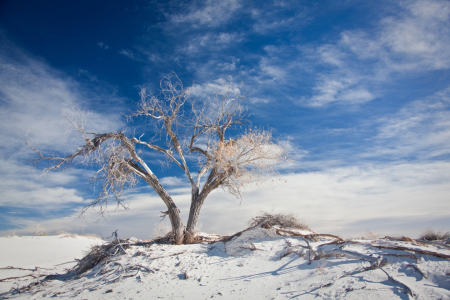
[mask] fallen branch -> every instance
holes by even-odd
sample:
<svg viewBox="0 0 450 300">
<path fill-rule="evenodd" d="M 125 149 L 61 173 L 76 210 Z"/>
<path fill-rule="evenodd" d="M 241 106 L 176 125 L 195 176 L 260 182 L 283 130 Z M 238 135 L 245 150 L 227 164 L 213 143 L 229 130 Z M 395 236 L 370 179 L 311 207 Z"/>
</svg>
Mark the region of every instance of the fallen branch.
<svg viewBox="0 0 450 300">
<path fill-rule="evenodd" d="M 293 236 L 300 236 L 311 240 L 315 240 L 317 236 L 318 237 L 322 236 L 325 237 L 331 237 L 336 239 L 340 241 L 344 241 L 343 239 L 338 236 L 333 235 L 329 234 L 308 234 L 306 235 L 298 233 L 293 231 L 282 229 L 276 229 L 276 232 L 281 235 L 283 235 L 279 233 L 285 233 L 289 234 Z"/>
<path fill-rule="evenodd" d="M 0 282 L 6 282 L 8 280 L 17 279 L 27 277 L 31 277 L 36 278 L 34 279 L 44 276 L 48 276 L 45 274 L 40 275 L 40 274 L 36 276 L 33 274 L 29 274 L 27 275 L 15 277 L 12 277 L 0 279 Z"/>
<path fill-rule="evenodd" d="M 412 258 L 412 259 L 416 260 L 416 262 L 419 260 L 415 255 L 411 254 L 395 254 L 383 253 L 383 256 L 387 256 L 402 257 Z"/>
<path fill-rule="evenodd" d="M 63 263 L 61 263 L 53 266 L 58 266 L 66 264 L 76 262 L 80 260 L 73 260 L 75 261 L 71 261 Z"/>
<path fill-rule="evenodd" d="M 381 256 L 375 257 L 366 255 L 353 251 L 338 249 L 334 249 L 336 250 L 328 251 L 322 251 L 318 250 L 316 255 L 313 260 L 318 260 L 322 258 L 337 257 L 335 258 L 344 257 L 355 258 L 360 260 L 364 260 L 370 262 L 379 266 L 383 260 L 383 256 Z"/>
<path fill-rule="evenodd" d="M 308 238 L 306 238 L 303 236 L 301 236 L 303 240 L 307 243 L 308 249 L 308 257 L 309 261 L 308 263 L 310 266 L 311 262 L 311 255 L 312 249 L 307 239 Z"/>
<path fill-rule="evenodd" d="M 113 237 L 115 237 L 115 242 L 116 240 L 117 245 L 121 250 L 123 254 L 126 254 L 126 252 L 124 248 L 122 246 L 118 237 L 117 230 L 118 232 L 118 229 L 112 233 L 111 237 L 115 236 Z"/>
<path fill-rule="evenodd" d="M 409 251 L 421 254 L 427 255 L 431 255 L 439 258 L 446 259 L 450 259 L 450 255 L 443 254 L 435 252 L 417 249 L 413 249 L 406 247 L 399 246 L 395 247 L 386 246 L 380 245 L 370 245 L 375 248 L 382 249 L 398 250 Z"/>
<path fill-rule="evenodd" d="M 154 273 L 155 273 L 153 270 L 141 265 L 133 265 L 136 267 L 140 270 L 141 268 L 144 269 L 149 272 Z"/>
<path fill-rule="evenodd" d="M 29 269 L 18 267 L 9 266 L 7 267 L 0 268 L 0 270 L 5 270 L 14 269 L 18 270 L 31 271 L 36 271 L 36 269 Z"/>
<path fill-rule="evenodd" d="M 183 251 L 181 252 L 175 253 L 162 256 L 154 257 L 149 257 L 149 259 L 158 259 L 167 257 L 181 254 L 185 253 L 185 251 Z"/>
<path fill-rule="evenodd" d="M 310 249 L 307 247 L 302 245 L 298 245 L 292 246 L 292 244 L 287 240 L 285 240 L 287 246 L 282 254 L 278 259 L 279 260 L 280 260 L 286 256 L 290 255 L 291 254 L 297 254 L 301 256 L 302 253 L 299 253 L 299 251 L 298 247 L 303 247 L 301 248 Z"/>
<path fill-rule="evenodd" d="M 418 240 L 414 240 L 418 243 L 424 244 L 428 244 L 436 246 L 440 246 L 446 248 L 446 249 L 450 249 L 450 245 L 449 245 L 442 243 L 434 241 Z"/>
<path fill-rule="evenodd" d="M 335 276 L 329 281 L 323 284 L 321 284 L 308 291 L 308 293 L 310 293 L 316 290 L 320 289 L 324 287 L 330 287 L 340 279 L 346 277 L 361 273 L 379 268 L 379 266 L 372 264 L 368 267 L 366 267 L 362 266 L 350 272 L 344 272 L 343 274 Z M 293 293 L 291 292 L 286 292 L 289 293 Z M 287 293 L 283 293 L 281 294 L 285 294 Z"/>
<path fill-rule="evenodd" d="M 418 296 L 405 284 L 397 280 L 388 274 L 384 269 L 380 268 L 378 268 L 382 271 L 387 275 L 389 280 L 404 288 L 406 291 L 406 293 L 415 298 Z"/>
<path fill-rule="evenodd" d="M 251 240 L 250 242 L 253 248 L 252 251 L 259 250 L 261 250 L 257 248 Z"/>
</svg>

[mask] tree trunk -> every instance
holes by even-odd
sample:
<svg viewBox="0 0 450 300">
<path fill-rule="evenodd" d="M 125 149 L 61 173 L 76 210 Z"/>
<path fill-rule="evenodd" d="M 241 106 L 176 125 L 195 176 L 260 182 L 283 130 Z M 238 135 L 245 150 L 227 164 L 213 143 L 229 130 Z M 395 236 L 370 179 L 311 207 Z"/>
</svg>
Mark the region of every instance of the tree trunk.
<svg viewBox="0 0 450 300">
<path fill-rule="evenodd" d="M 175 244 L 182 244 L 184 239 L 185 234 L 184 233 L 184 227 L 181 220 L 178 209 L 177 209 L 171 213 L 169 208 L 169 215 L 172 227 L 172 231 L 174 235 L 174 240 Z"/>
<path fill-rule="evenodd" d="M 189 244 L 195 242 L 195 230 L 198 222 L 200 211 L 205 200 L 207 196 L 210 192 L 210 188 L 203 188 L 203 190 L 199 195 L 198 189 L 192 192 L 192 196 L 189 217 L 187 225 L 185 234 L 184 243 Z"/>
<path fill-rule="evenodd" d="M 174 240 L 175 244 L 182 244 L 184 239 L 184 233 L 185 229 L 182 222 L 179 212 L 179 210 L 176 206 L 173 200 L 167 192 L 162 186 L 156 176 L 149 176 L 143 179 L 155 190 L 166 205 L 168 209 L 167 213 L 168 213 L 171 223 L 172 228 L 172 232 L 174 235 Z"/>
</svg>

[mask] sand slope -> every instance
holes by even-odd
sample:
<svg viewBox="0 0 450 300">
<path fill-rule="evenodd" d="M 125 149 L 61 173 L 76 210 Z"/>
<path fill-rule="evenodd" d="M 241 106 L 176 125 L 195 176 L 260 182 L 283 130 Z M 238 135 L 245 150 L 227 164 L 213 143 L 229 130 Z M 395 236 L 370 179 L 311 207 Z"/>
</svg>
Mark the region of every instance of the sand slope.
<svg viewBox="0 0 450 300">
<path fill-rule="evenodd" d="M 37 279 L 29 277 L 11 280 L 4 284 L 19 286 L 35 283 L 29 290 L 18 293 L 16 289 L 1 296 L 6 299 L 37 299 L 49 297 L 81 299 L 151 299 L 165 298 L 170 299 L 184 298 L 189 299 L 322 299 L 450 299 L 450 250 L 447 244 L 425 244 L 387 239 L 339 241 L 332 237 L 316 236 L 308 240 L 311 250 L 302 236 L 285 236 L 273 229 L 253 228 L 226 242 L 177 246 L 173 245 L 148 243 L 141 246 L 129 246 L 123 255 L 117 246 L 117 254 L 104 259 L 102 263 L 80 276 L 65 280 L 61 277 L 54 280 L 42 280 L 37 284 Z M 22 237 L 10 239 L 1 238 L 2 254 L 1 266 L 48 267 L 72 258 L 99 241 L 80 238 L 41 237 L 37 238 Z M 299 234 L 312 234 L 312 232 L 295 231 Z M 22 260 L 18 258 L 19 254 L 29 258 Z M 128 243 L 144 242 L 133 239 Z M 406 248 L 411 250 L 392 250 Z M 312 263 L 308 261 L 311 253 Z M 56 270 L 47 270 L 49 274 Z"/>
</svg>

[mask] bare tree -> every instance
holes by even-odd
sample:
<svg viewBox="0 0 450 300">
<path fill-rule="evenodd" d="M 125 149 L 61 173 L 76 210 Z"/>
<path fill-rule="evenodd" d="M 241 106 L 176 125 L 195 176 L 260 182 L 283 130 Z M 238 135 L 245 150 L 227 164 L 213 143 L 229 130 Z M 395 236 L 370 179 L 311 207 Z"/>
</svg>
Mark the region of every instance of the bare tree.
<svg viewBox="0 0 450 300">
<path fill-rule="evenodd" d="M 65 117 L 86 142 L 72 154 L 61 157 L 44 155 L 27 141 L 28 145 L 40 156 L 34 162 L 48 161 L 49 165 L 43 172 L 67 167 L 73 162 L 83 161 L 100 167 L 93 180 L 102 182 L 102 191 L 96 200 L 83 210 L 98 205 L 103 213 L 109 199 L 114 198 L 118 205 L 122 205 L 121 194 L 124 188 L 135 186 L 139 177 L 152 187 L 167 206 L 167 211 L 163 213 L 169 216 L 171 222 L 173 239 L 176 244 L 195 242 L 195 229 L 203 203 L 208 195 L 219 187 L 240 198 L 242 188 L 248 183 L 263 179 L 275 173 L 272 166 L 286 159 L 287 144 L 275 143 L 270 132 L 262 129 L 248 128 L 235 137 L 226 139 L 226 130 L 241 128 L 246 121 L 247 114 L 242 105 L 243 97 L 239 88 L 235 88 L 230 84 L 227 91 L 220 97 L 217 93 L 214 98 L 207 101 L 196 101 L 190 97 L 190 89 L 185 88 L 176 74 L 172 73 L 161 80 L 159 94 L 155 96 L 149 93 L 143 88 L 140 93 L 141 99 L 138 110 L 129 117 L 131 119 L 143 116 L 156 125 L 155 134 L 147 140 L 143 139 L 144 133 L 138 138 L 133 135 L 127 136 L 125 132 L 91 133 L 85 131 L 84 114 L 78 109 L 71 110 Z M 179 210 L 171 197 L 152 170 L 137 147 L 142 147 L 159 152 L 180 168 L 191 184 L 191 203 L 187 227 L 183 225 Z M 196 169 L 196 174 L 191 173 L 192 169 Z"/>
</svg>

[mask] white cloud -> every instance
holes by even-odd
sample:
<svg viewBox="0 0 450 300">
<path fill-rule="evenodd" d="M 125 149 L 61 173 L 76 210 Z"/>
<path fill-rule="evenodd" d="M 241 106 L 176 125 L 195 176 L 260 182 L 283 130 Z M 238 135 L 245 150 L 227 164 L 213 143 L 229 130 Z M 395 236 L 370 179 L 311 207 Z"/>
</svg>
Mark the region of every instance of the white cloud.
<svg viewBox="0 0 450 300">
<path fill-rule="evenodd" d="M 38 170 L 33 170 L 31 165 L 25 165 L 18 158 L 0 159 L 0 169 L 3 175 L 0 185 L 0 207 L 11 207 L 25 209 L 32 209 L 38 212 L 46 212 L 55 211 L 75 205 L 85 205 L 86 201 L 73 186 L 77 181 L 84 176 L 91 174 L 85 170 L 71 169 L 63 173 L 59 172 L 50 173 L 43 177 L 41 177 Z M 88 186 L 87 182 L 88 178 L 84 177 L 86 187 Z"/>
<path fill-rule="evenodd" d="M 118 51 L 118 53 L 127 57 L 131 59 L 135 59 L 135 57 L 132 51 L 128 49 L 122 49 Z"/>
<path fill-rule="evenodd" d="M 207 33 L 198 35 L 189 39 L 186 46 L 178 48 L 177 52 L 189 55 L 198 55 L 199 52 L 205 51 L 209 52 L 222 50 L 239 42 L 242 41 L 243 37 L 241 34 L 233 33 L 222 33 L 215 34 L 217 33 Z"/>
<path fill-rule="evenodd" d="M 167 177 L 162 177 L 164 178 L 160 179 L 160 183 L 164 186 L 183 186 L 189 183 L 185 180 L 181 178 L 173 176 L 169 176 Z"/>
<path fill-rule="evenodd" d="M 87 106 L 88 100 L 84 98 L 82 90 L 77 82 L 65 75 L 54 71 L 43 62 L 29 57 L 13 45 L 4 46 L 11 47 L 15 53 L 21 59 L 14 59 L 0 52 L 0 93 L 1 103 L 0 118 L 2 122 L 2 128 L 0 135 L 6 149 L 21 152 L 25 149 L 30 150 L 24 146 L 26 133 L 30 129 L 32 141 L 39 144 L 42 149 L 49 149 L 66 151 L 72 149 L 72 146 L 65 142 L 65 135 L 68 128 L 68 122 L 62 118 L 62 110 L 73 105 Z M 107 116 L 92 111 L 91 118 L 88 122 L 89 129 L 101 131 L 115 129 L 124 124 L 118 119 L 121 115 Z"/>
<path fill-rule="evenodd" d="M 334 78 L 330 76 L 324 76 L 323 81 L 314 88 L 316 91 L 316 95 L 305 101 L 306 104 L 312 106 L 323 106 L 335 102 L 350 104 L 358 104 L 370 101 L 375 99 L 375 95 L 370 92 L 359 84 L 358 79 L 350 76 L 346 78 Z"/>
<path fill-rule="evenodd" d="M 234 95 L 240 91 L 238 86 L 234 85 L 231 79 L 227 80 L 223 78 L 220 78 L 213 81 L 202 84 L 197 84 L 193 86 L 190 90 L 193 97 L 207 98 L 213 96 L 217 94 L 220 95 L 227 92 L 230 88 L 230 95 Z"/>
<path fill-rule="evenodd" d="M 101 49 L 105 50 L 109 49 L 109 45 L 105 44 L 107 43 L 102 42 L 98 42 L 97 44 Z"/>
<path fill-rule="evenodd" d="M 430 159 L 438 157 L 442 155 L 450 154 L 450 87 L 449 87 L 423 100 L 418 100 L 406 105 L 397 113 L 390 116 L 383 117 L 378 121 L 381 125 L 378 134 L 374 140 L 377 144 L 371 151 L 363 154 L 367 156 L 389 155 L 391 157 L 398 157 L 417 156 L 422 159 Z"/>
<path fill-rule="evenodd" d="M 380 23 L 379 32 L 372 37 L 361 32 L 344 32 L 342 35 L 341 45 L 347 47 L 361 58 L 375 58 L 384 62 L 385 68 L 389 68 L 391 71 L 426 70 L 446 69 L 450 68 L 450 54 L 448 50 L 450 46 L 450 29 L 448 25 L 450 21 L 450 5 L 447 1 L 419 0 L 420 1 L 405 2 L 402 10 L 398 15 L 383 18 Z"/>
<path fill-rule="evenodd" d="M 248 221 L 262 210 L 271 211 L 294 212 L 318 232 L 345 235 L 360 235 L 369 230 L 382 235 L 407 235 L 414 238 L 425 228 L 434 225 L 439 229 L 448 230 L 445 226 L 450 218 L 450 204 L 447 200 L 450 189 L 450 164 L 445 162 L 432 162 L 430 163 L 411 163 L 387 165 L 361 165 L 357 167 L 334 168 L 323 171 L 284 175 L 282 182 L 271 186 L 255 186 L 247 190 L 241 203 L 232 197 L 218 190 L 212 193 L 206 200 L 200 215 L 200 221 L 203 231 L 221 234 L 231 234 L 246 227 Z M 107 236 L 117 228 L 122 236 L 136 236 L 140 238 L 149 238 L 153 232 L 154 225 L 160 221 L 160 211 L 165 210 L 164 202 L 152 193 L 131 195 L 127 201 L 130 209 L 126 211 L 114 211 L 112 206 L 105 219 L 94 224 L 95 212 L 90 210 L 85 220 L 78 220 L 75 213 L 71 216 L 49 220 L 25 220 L 17 217 L 14 222 L 25 228 L 19 232 L 32 232 L 38 223 L 48 230 L 79 230 L 82 226 L 86 232 L 99 232 Z M 183 221 L 187 220 L 190 198 L 189 190 L 173 197 L 181 211 Z"/>
<path fill-rule="evenodd" d="M 269 77 L 271 80 L 276 81 L 284 81 L 288 76 L 288 70 L 273 63 L 273 61 L 265 58 L 262 58 L 260 62 L 260 68 L 263 75 Z"/>
<path fill-rule="evenodd" d="M 1 206 L 25 208 L 32 208 L 39 211 L 44 211 L 48 212 L 52 210 L 60 209 L 63 207 L 69 207 L 74 204 L 87 204 L 83 197 L 79 196 L 76 189 L 68 189 L 61 187 L 46 188 L 42 187 L 38 187 L 32 191 L 16 190 L 9 189 L 1 192 L 2 196 Z"/>
<path fill-rule="evenodd" d="M 85 198 L 73 187 L 81 177 L 87 185 L 86 177 L 90 172 L 86 170 L 71 169 L 64 173 L 51 173 L 40 180 L 39 169 L 32 169 L 32 163 L 27 160 L 36 154 L 25 144 L 25 138 L 28 130 L 30 142 L 45 154 L 67 153 L 75 149 L 82 140 L 67 134 L 70 127 L 67 121 L 62 118 L 62 109 L 75 105 L 82 107 L 96 107 L 90 102 L 93 98 L 100 103 L 106 99 L 113 103 L 120 103 L 120 99 L 101 89 L 98 96 L 88 88 L 84 88 L 72 78 L 51 68 L 44 62 L 30 56 L 14 45 L 5 41 L 1 43 L 0 60 L 0 116 L 1 124 L 0 137 L 2 141 L 0 167 L 2 178 L 0 185 L 0 206 L 33 209 L 37 215 L 43 211 L 54 211 L 69 207 L 85 205 Z M 86 131 L 102 132 L 121 129 L 123 123 L 119 114 L 109 114 L 108 109 L 98 112 L 92 112 L 87 120 Z"/>
<path fill-rule="evenodd" d="M 289 31 L 293 28 L 299 30 L 313 19 L 309 16 L 304 7 L 299 8 L 291 3 L 283 5 L 278 5 L 275 3 L 268 9 L 252 9 L 250 15 L 254 22 L 252 30 L 260 34 L 265 34 L 283 31 Z"/>
<path fill-rule="evenodd" d="M 178 14 L 169 16 L 170 22 L 174 25 L 192 26 L 193 28 L 206 26 L 211 27 L 216 27 L 225 23 L 232 18 L 234 13 L 242 7 L 238 0 L 227 0 L 221 1 L 207 0 L 204 5 L 197 3 L 192 4 L 187 8 L 185 12 Z"/>
<path fill-rule="evenodd" d="M 306 47 L 300 48 L 304 55 L 308 55 L 313 61 L 319 62 L 330 68 L 327 73 L 323 72 L 316 80 L 315 93 L 311 98 L 302 99 L 301 103 L 314 106 L 322 106 L 332 103 L 353 104 L 362 103 L 374 100 L 377 96 L 374 87 L 381 83 L 388 82 L 394 74 L 409 72 L 424 72 L 429 70 L 450 69 L 450 29 L 448 25 L 450 20 L 450 4 L 445 1 L 419 0 L 411 2 L 403 2 L 397 12 L 391 16 L 382 18 L 374 32 L 359 30 L 343 31 L 339 40 L 335 43 L 310 48 Z"/>
</svg>

